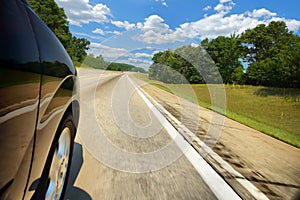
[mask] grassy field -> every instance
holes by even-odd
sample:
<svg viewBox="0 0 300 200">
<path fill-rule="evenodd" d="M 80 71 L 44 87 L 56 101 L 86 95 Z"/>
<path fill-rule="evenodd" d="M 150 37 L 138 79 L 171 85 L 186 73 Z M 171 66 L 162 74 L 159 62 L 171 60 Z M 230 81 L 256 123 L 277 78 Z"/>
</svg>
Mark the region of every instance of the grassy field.
<svg viewBox="0 0 300 200">
<path fill-rule="evenodd" d="M 282 88 L 273 88 L 256 86 L 238 85 L 225 85 L 226 99 L 226 116 L 281 140 L 299 148 L 300 148 L 300 89 L 294 89 L 290 88 L 286 89 Z M 187 85 L 171 84 L 166 84 L 157 81 L 149 80 L 145 74 L 135 74 L 136 77 L 160 88 L 194 102 L 204 107 L 211 109 L 211 104 L 210 95 L 207 86 L 204 84 L 195 84 L 191 85 L 197 97 L 197 102 L 192 98 L 191 93 L 187 88 Z"/>
</svg>

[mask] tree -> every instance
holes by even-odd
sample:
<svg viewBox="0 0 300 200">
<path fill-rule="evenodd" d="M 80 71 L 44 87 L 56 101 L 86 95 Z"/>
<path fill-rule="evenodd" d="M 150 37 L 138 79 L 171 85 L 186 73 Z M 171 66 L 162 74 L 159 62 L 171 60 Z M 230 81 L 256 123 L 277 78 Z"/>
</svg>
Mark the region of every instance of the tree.
<svg viewBox="0 0 300 200">
<path fill-rule="evenodd" d="M 154 62 L 149 68 L 148 75 L 149 79 L 156 80 L 160 80 L 159 76 L 161 73 L 162 68 L 163 66 L 157 62 Z"/>
<path fill-rule="evenodd" d="M 131 70 L 133 72 L 146 73 L 146 70 L 144 68 L 140 67 L 136 67 Z"/>
<path fill-rule="evenodd" d="M 53 32 L 58 38 L 63 45 L 74 62 L 82 62 L 86 55 L 86 50 L 88 50 L 90 42 L 88 40 L 81 38 L 77 38 L 70 33 L 67 17 L 63 9 L 58 7 L 58 6 L 54 0 L 45 0 L 41 1 L 35 0 L 29 0 L 31 7 L 35 12 L 45 23 Z"/>
<path fill-rule="evenodd" d="M 180 75 L 180 71 L 181 65 L 180 66 L 181 59 L 180 57 L 169 49 L 168 50 L 154 54 L 152 60 L 155 62 L 150 66 L 149 71 L 149 77 L 150 79 L 154 79 L 167 83 L 182 83 L 186 80 L 185 79 L 183 75 Z"/>
<path fill-rule="evenodd" d="M 247 84 L 281 87 L 300 87 L 300 37 L 294 34 L 289 30 L 284 22 L 272 22 L 267 25 L 262 24 L 252 29 L 246 30 L 241 36 L 233 35 L 229 37 L 224 36 L 220 36 L 212 40 L 204 39 L 199 47 L 185 46 L 177 48 L 174 52 L 169 49 L 163 52 L 155 53 L 152 59 L 154 63 L 149 67 L 149 77 L 155 79 L 169 83 L 183 83 L 185 79 L 191 83 L 221 83 L 218 74 L 220 72 L 224 83 Z M 248 66 L 245 73 L 242 61 L 248 62 Z"/>
<path fill-rule="evenodd" d="M 90 54 L 91 55 L 87 55 L 83 63 L 81 64 L 97 69 L 106 69 L 108 67 L 109 63 L 104 61 L 104 60 L 102 56 L 103 55 L 100 55 L 95 58 L 94 55 Z"/>
<path fill-rule="evenodd" d="M 245 61 L 249 62 L 249 66 L 247 69 L 247 83 L 251 84 L 260 85 L 282 87 L 299 87 L 299 78 L 297 74 L 299 70 L 299 61 L 300 47 L 299 36 L 294 35 L 291 31 L 289 31 L 285 23 L 281 21 L 272 22 L 268 25 L 261 24 L 253 29 L 246 30 L 241 37 L 243 43 L 247 50 L 244 59 Z"/>
<path fill-rule="evenodd" d="M 166 83 L 204 83 L 204 78 L 209 82 L 213 82 L 217 79 L 214 77 L 216 74 L 211 67 L 213 64 L 211 60 L 205 53 L 201 47 L 184 46 L 177 48 L 174 52 L 169 49 L 163 52 L 159 52 L 155 54 L 152 59 L 154 62 L 149 69 L 149 78 L 158 80 L 162 81 Z"/>
<path fill-rule="evenodd" d="M 246 61 L 251 63 L 256 61 L 260 61 L 265 59 L 277 56 L 283 48 L 287 47 L 287 44 L 293 34 L 291 31 L 289 31 L 285 23 L 286 22 L 278 21 L 276 22 L 272 21 L 269 25 L 261 24 L 253 29 L 248 29 L 242 34 L 241 39 L 243 41 L 244 45 L 248 47 L 247 50 L 247 56 L 245 57 Z"/>
<path fill-rule="evenodd" d="M 204 39 L 201 43 L 201 45 L 208 53 L 214 61 L 222 77 L 224 83 L 242 83 L 243 81 L 242 79 L 243 67 L 240 60 L 238 60 L 242 57 L 243 51 L 243 47 L 240 42 L 239 37 L 235 35 L 231 35 L 230 37 L 220 36 L 210 41 L 208 39 Z"/>
<path fill-rule="evenodd" d="M 89 49 L 88 46 L 90 43 L 87 39 L 83 38 L 77 38 L 74 36 L 73 36 L 71 41 L 72 41 L 71 45 L 68 46 L 69 50 L 69 52 L 73 52 L 71 54 L 73 60 L 75 61 L 82 62 L 85 58 L 87 55 L 86 51 Z"/>
</svg>

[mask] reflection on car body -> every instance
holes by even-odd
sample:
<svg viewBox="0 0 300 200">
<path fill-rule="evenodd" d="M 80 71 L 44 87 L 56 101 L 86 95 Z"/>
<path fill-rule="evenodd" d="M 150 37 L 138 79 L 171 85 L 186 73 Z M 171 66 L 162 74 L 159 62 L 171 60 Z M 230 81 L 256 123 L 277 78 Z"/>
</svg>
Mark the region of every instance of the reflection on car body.
<svg viewBox="0 0 300 200">
<path fill-rule="evenodd" d="M 1 156 L 0 167 L 0 199 L 16 199 L 45 198 L 46 193 L 49 194 L 50 169 L 51 162 L 61 134 L 59 130 L 67 126 L 71 131 L 71 140 L 69 158 L 71 158 L 74 139 L 79 116 L 78 83 L 76 70 L 62 45 L 50 30 L 36 15 L 25 0 L 5 0 L 0 3 L 0 115 L 0 152 Z M 53 193 L 57 199 L 63 193 L 63 189 Z"/>
</svg>

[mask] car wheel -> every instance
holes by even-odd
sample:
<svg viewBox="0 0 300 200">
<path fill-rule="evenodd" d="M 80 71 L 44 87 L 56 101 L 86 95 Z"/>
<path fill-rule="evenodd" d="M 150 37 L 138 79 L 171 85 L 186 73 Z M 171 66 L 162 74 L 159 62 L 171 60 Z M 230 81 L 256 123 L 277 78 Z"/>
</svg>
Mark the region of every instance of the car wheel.
<svg viewBox="0 0 300 200">
<path fill-rule="evenodd" d="M 63 199 L 64 195 L 67 185 L 72 157 L 73 148 L 74 144 L 75 128 L 72 115 L 68 114 L 64 118 L 62 122 L 59 127 L 53 143 L 48 157 L 48 161 L 44 169 L 44 173 L 40 180 L 41 191 L 41 195 L 35 195 L 41 197 L 42 195 L 42 199 L 51 200 L 56 200 Z M 40 199 L 36 198 L 34 199 Z"/>
</svg>

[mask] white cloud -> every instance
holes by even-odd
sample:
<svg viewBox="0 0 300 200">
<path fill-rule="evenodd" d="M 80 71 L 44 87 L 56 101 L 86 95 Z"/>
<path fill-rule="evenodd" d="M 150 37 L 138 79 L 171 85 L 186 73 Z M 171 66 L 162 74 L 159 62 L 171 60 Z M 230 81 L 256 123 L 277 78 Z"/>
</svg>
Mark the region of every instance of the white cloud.
<svg viewBox="0 0 300 200">
<path fill-rule="evenodd" d="M 118 31 L 106 31 L 106 33 L 117 35 L 120 35 L 122 33 Z"/>
<path fill-rule="evenodd" d="M 105 31 L 99 28 L 97 28 L 91 32 L 97 34 L 104 36 L 107 34 L 119 35 L 122 33 L 118 31 Z M 80 35 L 94 39 L 102 40 L 103 38 L 103 37 L 101 38 L 91 35 L 81 33 L 77 33 L 75 34 Z"/>
<path fill-rule="evenodd" d="M 112 24 L 120 28 L 125 28 L 127 30 L 133 29 L 135 26 L 135 24 L 131 24 L 127 21 L 121 22 L 123 21 L 111 21 Z"/>
<path fill-rule="evenodd" d="M 223 3 L 232 2 L 232 0 L 220 0 L 219 2 L 223 4 Z"/>
<path fill-rule="evenodd" d="M 212 9 L 213 8 L 209 5 L 207 6 L 204 8 L 203 7 L 203 11 L 207 11 Z"/>
<path fill-rule="evenodd" d="M 128 58 L 128 61 L 134 65 L 138 64 L 136 63 L 143 64 L 147 64 L 149 65 L 153 62 L 149 60 L 148 60 L 133 58 Z"/>
<path fill-rule="evenodd" d="M 198 47 L 199 45 L 200 44 L 192 43 L 189 45 L 193 47 Z"/>
<path fill-rule="evenodd" d="M 102 55 L 105 61 L 113 62 L 117 62 L 130 64 L 136 66 L 146 68 L 147 70 L 152 63 L 151 57 L 152 59 L 152 54 L 148 54 L 143 52 L 135 52 L 139 50 L 137 49 L 133 50 L 135 51 L 130 51 L 124 48 L 120 48 L 110 47 L 110 46 L 99 43 L 92 42 L 90 45 L 90 50 L 89 48 L 88 53 L 91 53 L 96 56 L 101 55 Z M 146 48 L 141 49 L 142 50 Z"/>
<path fill-rule="evenodd" d="M 211 15 L 197 21 L 189 23 L 182 24 L 179 29 L 184 35 L 190 38 L 206 38 L 206 37 L 210 38 L 214 38 L 220 35 L 229 35 L 233 33 L 240 33 L 245 30 L 249 28 L 253 27 L 258 24 L 258 20 L 256 19 L 251 19 L 246 17 L 242 14 L 239 15 L 235 14 L 231 15 L 227 17 L 223 16 L 226 14 L 222 13 L 216 13 L 218 14 Z"/>
<path fill-rule="evenodd" d="M 290 30 L 294 32 L 298 31 L 300 27 L 300 21 L 298 21 L 294 19 L 286 19 L 285 22 L 287 26 L 289 29 Z"/>
<path fill-rule="evenodd" d="M 149 31 L 150 30 L 162 32 L 162 33 L 167 32 L 169 31 L 169 27 L 168 25 L 164 23 L 164 21 L 160 16 L 156 15 L 152 15 L 145 19 L 144 25 L 143 23 L 143 28 L 145 31 Z"/>
<path fill-rule="evenodd" d="M 188 38 L 192 39 L 199 38 L 210 37 L 208 38 L 216 37 L 220 35 L 227 35 L 231 33 L 240 32 L 239 28 L 234 26 L 241 24 L 236 24 L 235 21 L 243 16 L 233 15 L 229 17 L 225 17 L 226 14 L 230 12 L 235 4 L 232 0 L 220 0 L 218 5 L 214 9 L 217 13 L 206 17 L 197 21 L 183 24 L 173 30 L 164 22 L 164 19 L 157 15 L 152 15 L 145 19 L 145 23 L 137 23 L 137 27 L 143 32 L 136 38 L 139 40 L 146 43 L 160 44 L 167 43 L 178 42 L 182 42 Z M 211 7 L 207 7 L 204 9 L 211 9 Z M 243 22 L 242 25 L 246 25 Z"/>
<path fill-rule="evenodd" d="M 129 58 L 130 65 L 131 64 L 135 66 L 141 67 L 145 69 L 149 69 L 150 66 L 153 62 L 151 60 L 147 60 L 139 59 Z"/>
<path fill-rule="evenodd" d="M 268 11 L 270 10 L 266 10 L 265 8 L 260 9 L 256 10 L 256 9 L 251 12 L 246 13 L 249 14 L 247 15 L 254 18 L 269 17 L 274 17 L 278 14 Z"/>
<path fill-rule="evenodd" d="M 238 14 L 232 14 L 230 13 L 235 4 L 232 0 L 219 0 L 219 3 L 215 7 L 207 6 L 202 10 L 207 10 L 214 9 L 215 13 L 195 21 L 184 23 L 173 29 L 169 26 L 161 16 L 157 15 L 152 15 L 144 19 L 144 21 L 134 24 L 127 21 L 114 21 L 108 18 L 112 16 L 109 8 L 105 5 L 100 3 L 93 6 L 89 4 L 89 0 L 56 0 L 59 6 L 63 7 L 69 19 L 71 24 L 80 26 L 80 25 L 92 22 L 102 23 L 105 22 L 109 22 L 119 28 L 123 28 L 126 30 L 130 30 L 137 28 L 141 33 L 133 38 L 134 39 L 149 44 L 162 44 L 178 42 L 184 42 L 187 38 L 192 39 L 214 38 L 221 35 L 227 36 L 234 33 L 239 34 L 250 28 L 253 28 L 259 24 L 267 24 L 273 21 L 285 21 L 288 27 L 292 31 L 298 31 L 300 27 L 300 21 L 293 19 L 287 19 L 279 17 L 277 13 L 269 11 L 265 8 L 256 9 Z M 90 46 L 94 54 L 101 54 L 110 59 L 116 58 L 127 51 L 123 48 L 111 48 L 107 46 L 96 43 L 92 43 Z M 97 28 L 91 32 L 98 34 L 98 38 L 102 40 L 104 35 L 109 34 L 119 35 L 120 32 L 112 29 L 107 31 L 108 30 Z M 164 0 L 156 0 L 154 1 L 164 3 Z M 138 54 L 135 56 L 140 56 L 143 54 Z M 88 36 L 92 38 L 96 36 Z M 139 57 L 131 57 L 137 59 Z"/>
<path fill-rule="evenodd" d="M 147 18 L 145 18 L 145 22 L 143 23 L 137 23 L 137 28 L 141 30 L 142 34 L 141 34 L 136 38 L 139 40 L 146 43 L 153 44 L 159 44 L 172 42 L 179 41 L 183 41 L 184 37 L 180 36 L 177 32 L 170 29 L 169 27 L 160 16 L 156 15 L 152 15 Z"/>
<path fill-rule="evenodd" d="M 104 59 L 109 61 L 113 61 L 119 58 L 120 56 L 125 55 L 129 53 L 126 49 L 122 48 L 115 48 L 111 47 L 98 43 L 96 43 L 92 42 L 89 47 L 90 47 L 89 51 L 93 53 L 93 54 L 97 56 L 101 54 L 104 58 Z"/>
<path fill-rule="evenodd" d="M 145 68 L 143 69 L 148 69 L 152 62 L 151 57 L 152 59 L 152 54 L 141 53 L 137 52 L 139 53 L 129 52 L 129 51 L 121 55 L 112 61 L 115 61 L 113 62 L 125 63 L 140 67 Z"/>
<path fill-rule="evenodd" d="M 234 14 L 226 16 L 226 13 L 222 12 L 217 13 L 206 17 L 197 21 L 188 23 L 182 24 L 179 29 L 184 35 L 190 38 L 200 38 L 202 39 L 207 37 L 210 38 L 214 38 L 221 35 L 227 36 L 234 33 L 240 34 L 246 30 L 256 27 L 259 24 L 268 24 L 272 21 L 285 21 L 289 30 L 293 31 L 297 31 L 300 27 L 300 21 L 295 20 L 291 20 L 283 18 L 277 17 L 277 14 L 269 11 L 263 8 L 258 10 L 253 10 L 252 12 L 248 12 L 241 14 Z"/>
<path fill-rule="evenodd" d="M 101 36 L 95 36 L 90 34 L 78 32 L 73 33 L 77 36 L 79 35 L 80 36 L 87 38 L 99 40 L 103 40 L 105 38 Z"/>
<path fill-rule="evenodd" d="M 80 26 L 83 24 L 87 24 L 91 22 L 95 22 L 99 23 L 106 22 L 108 21 L 108 17 L 112 15 L 109 8 L 105 5 L 100 3 L 93 6 L 89 4 L 89 0 L 55 0 L 57 4 L 61 7 L 63 7 L 66 14 L 69 20 L 70 24 L 78 26 Z"/>
<path fill-rule="evenodd" d="M 217 4 L 214 8 L 214 10 L 220 13 L 229 13 L 232 9 L 235 4 L 232 0 L 220 0 L 219 3 L 220 4 Z"/>
<path fill-rule="evenodd" d="M 152 55 L 151 54 L 141 53 L 135 53 L 134 56 L 136 58 L 152 58 Z"/>
<path fill-rule="evenodd" d="M 117 62 L 130 64 L 135 66 L 145 68 L 143 69 L 148 70 L 150 66 L 152 63 L 152 61 L 148 60 L 137 59 L 131 58 L 123 58 L 116 61 Z"/>
<path fill-rule="evenodd" d="M 160 2 L 163 6 L 168 7 L 168 6 L 165 0 L 155 0 L 155 2 Z"/>
<path fill-rule="evenodd" d="M 250 12 L 249 11 L 241 14 L 229 14 L 234 5 L 233 0 L 220 0 L 218 5 L 214 9 L 216 13 L 205 17 L 196 21 L 182 24 L 178 27 L 172 30 L 165 22 L 163 18 L 157 15 L 148 16 L 143 23 L 138 23 L 137 26 L 142 32 L 136 39 L 149 44 L 157 44 L 170 43 L 179 41 L 183 41 L 188 38 L 193 39 L 215 38 L 221 35 L 228 36 L 235 33 L 240 34 L 246 30 L 251 29 L 260 24 L 268 24 L 272 21 L 284 21 L 290 31 L 298 31 L 300 27 L 300 21 L 293 19 L 287 19 L 278 17 L 276 13 L 270 11 L 264 8 L 254 10 Z"/>
<path fill-rule="evenodd" d="M 91 32 L 99 34 L 101 35 L 105 35 L 105 33 L 102 29 L 98 28 L 97 28 Z"/>
</svg>

